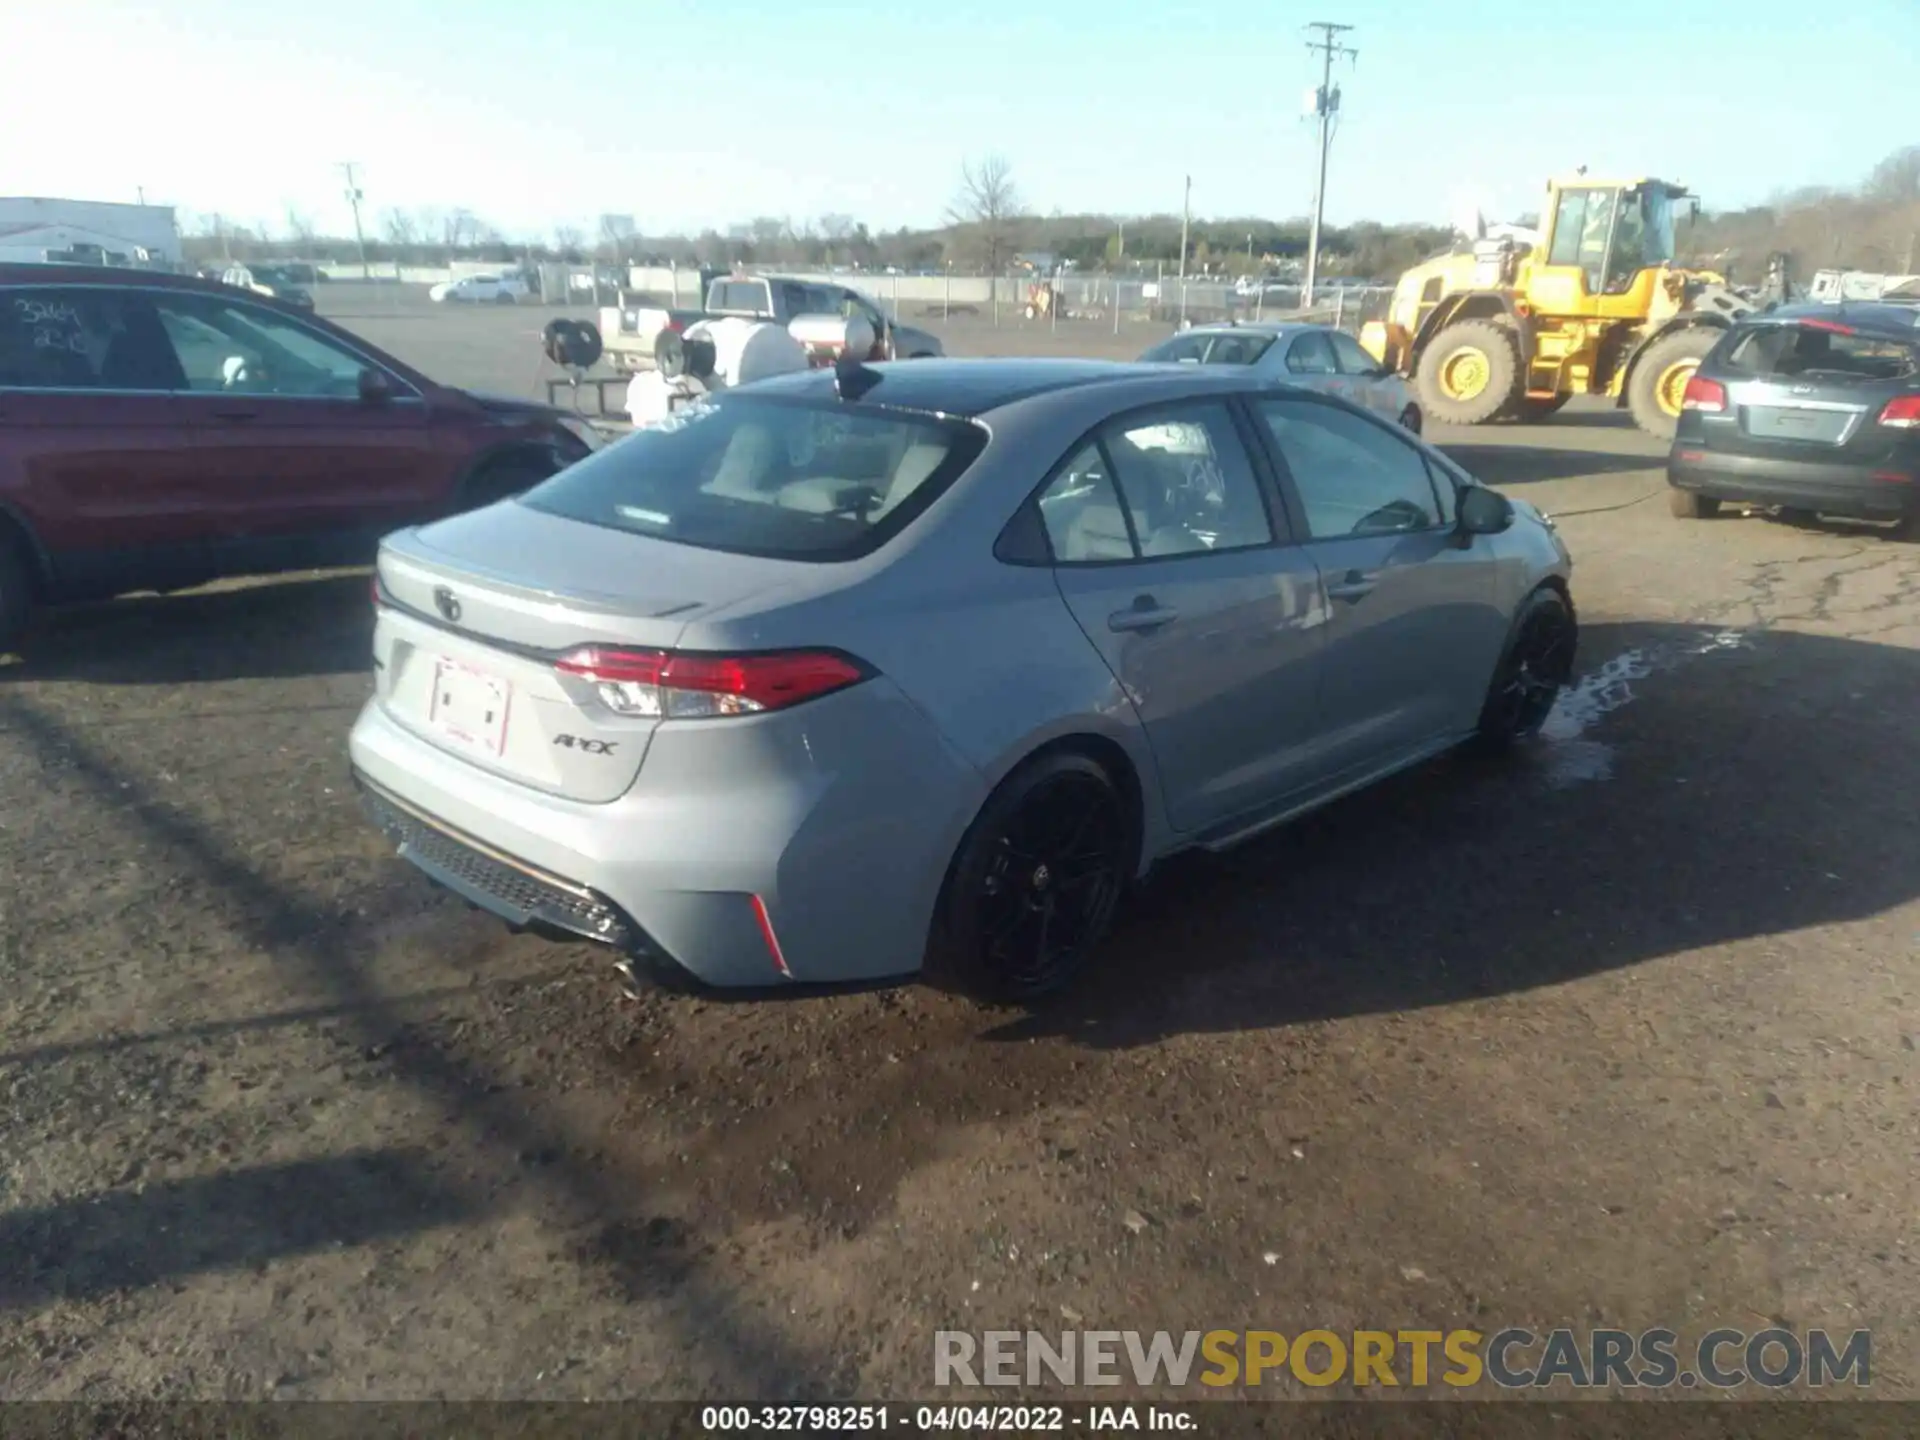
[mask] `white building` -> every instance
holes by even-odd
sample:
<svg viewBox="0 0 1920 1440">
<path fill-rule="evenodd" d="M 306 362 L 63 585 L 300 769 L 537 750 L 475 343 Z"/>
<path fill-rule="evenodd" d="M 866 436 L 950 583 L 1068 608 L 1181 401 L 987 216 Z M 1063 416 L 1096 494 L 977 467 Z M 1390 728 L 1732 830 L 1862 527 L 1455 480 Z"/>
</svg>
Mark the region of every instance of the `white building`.
<svg viewBox="0 0 1920 1440">
<path fill-rule="evenodd" d="M 182 257 L 174 207 L 31 197 L 0 197 L 0 262 L 31 262 L 48 260 L 50 252 L 67 252 L 76 247 L 95 247 L 126 262 L 177 265 Z"/>
</svg>

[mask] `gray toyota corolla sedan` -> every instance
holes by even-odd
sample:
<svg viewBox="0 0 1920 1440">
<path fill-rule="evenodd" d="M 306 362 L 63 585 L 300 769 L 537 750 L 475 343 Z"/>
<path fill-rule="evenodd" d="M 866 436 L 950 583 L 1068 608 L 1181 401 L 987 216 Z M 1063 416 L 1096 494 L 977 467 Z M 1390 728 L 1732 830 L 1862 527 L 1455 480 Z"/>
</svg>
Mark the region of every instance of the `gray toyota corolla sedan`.
<svg viewBox="0 0 1920 1440">
<path fill-rule="evenodd" d="M 1572 667 L 1576 634 L 1567 551 L 1537 510 L 1482 487 L 1435 449 L 1342 401 L 1220 369 L 1057 361 L 922 361 L 795 374 L 721 396 L 607 447 L 514 500 L 388 537 L 375 580 L 375 692 L 352 732 L 351 760 L 372 812 L 406 858 L 446 887 L 513 923 L 607 942 L 625 972 L 732 987 L 872 980 L 924 972 L 996 999 L 1028 1000 L 1058 988 L 1084 966 L 1125 884 L 1177 849 L 1224 847 L 1467 740 L 1503 745 L 1538 729 Z"/>
</svg>

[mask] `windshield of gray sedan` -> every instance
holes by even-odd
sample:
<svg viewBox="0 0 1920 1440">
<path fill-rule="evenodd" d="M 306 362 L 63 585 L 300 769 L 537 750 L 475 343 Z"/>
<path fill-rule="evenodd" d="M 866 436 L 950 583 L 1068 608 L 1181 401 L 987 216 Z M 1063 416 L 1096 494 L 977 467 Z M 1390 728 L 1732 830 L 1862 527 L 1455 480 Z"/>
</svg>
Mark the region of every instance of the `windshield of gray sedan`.
<svg viewBox="0 0 1920 1440">
<path fill-rule="evenodd" d="M 566 469 L 522 497 L 528 506 L 554 515 L 703 548 L 806 561 L 846 560 L 868 553 L 899 532 L 970 464 L 984 444 L 984 432 L 970 423 L 873 407 L 744 396 L 724 397 L 689 407 Z"/>
</svg>

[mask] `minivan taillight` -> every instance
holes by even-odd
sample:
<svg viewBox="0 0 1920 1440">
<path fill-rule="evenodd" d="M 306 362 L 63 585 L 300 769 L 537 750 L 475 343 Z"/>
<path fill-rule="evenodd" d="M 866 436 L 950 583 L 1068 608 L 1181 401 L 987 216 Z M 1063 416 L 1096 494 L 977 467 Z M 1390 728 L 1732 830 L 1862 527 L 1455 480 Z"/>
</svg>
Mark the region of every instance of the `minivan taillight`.
<svg viewBox="0 0 1920 1440">
<path fill-rule="evenodd" d="M 1880 425 L 1898 428 L 1920 428 L 1920 394 L 1899 397 L 1887 403 L 1878 418 Z"/>
<path fill-rule="evenodd" d="M 728 656 L 589 646 L 568 653 L 555 662 L 556 671 L 592 682 L 601 701 L 617 713 L 629 716 L 677 719 L 734 716 L 783 709 L 861 682 L 870 673 L 851 659 L 829 651 L 794 651 Z"/>
<path fill-rule="evenodd" d="M 1707 413 L 1723 413 L 1727 406 L 1727 390 L 1720 382 L 1697 375 L 1689 378 L 1683 393 L 1682 409 Z"/>
</svg>

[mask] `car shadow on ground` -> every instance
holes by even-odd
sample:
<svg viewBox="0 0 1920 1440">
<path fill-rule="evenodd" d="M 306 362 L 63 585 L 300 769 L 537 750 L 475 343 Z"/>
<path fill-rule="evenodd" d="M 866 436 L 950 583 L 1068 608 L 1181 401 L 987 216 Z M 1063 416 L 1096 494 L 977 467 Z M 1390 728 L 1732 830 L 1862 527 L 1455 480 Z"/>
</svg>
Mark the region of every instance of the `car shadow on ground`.
<svg viewBox="0 0 1920 1440">
<path fill-rule="evenodd" d="M 1635 472 L 1650 472 L 1664 476 L 1664 456 L 1616 454 L 1573 447 L 1564 448 L 1521 445 L 1439 443 L 1444 453 L 1474 476 L 1495 487 Z"/>
<path fill-rule="evenodd" d="M 1920 653 L 1904 648 L 1782 631 L 1728 637 L 1696 626 L 1599 623 L 1583 633 L 1584 673 L 1614 662 L 1583 694 L 1620 704 L 1588 732 L 1500 760 L 1446 759 L 1405 774 L 1230 853 L 1178 858 L 1133 896 L 1085 983 L 1052 1006 L 987 1027 L 1003 1042 L 1056 1034 L 1095 1047 L 1139 1046 L 1179 1033 L 1256 1030 L 1368 1013 L 1412 1010 L 1545 987 L 1726 942 L 1860 920 L 1920 897 L 1920 843 L 1905 813 L 1917 775 L 1907 720 L 1920 705 Z"/>
<path fill-rule="evenodd" d="M 428 1179 L 426 1157 L 402 1151 L 370 1151 L 240 1169 L 90 1194 L 41 1208 L 13 1210 L 0 1216 L 0 1252 L 11 1258 L 0 1280 L 0 1312 L 163 1283 L 201 1273 L 240 1268 L 339 1246 L 364 1244 L 463 1221 L 475 1214 L 472 1202 Z"/>
<path fill-rule="evenodd" d="M 121 685 L 172 685 L 212 681 L 346 674 L 370 670 L 372 625 L 368 571 L 355 570 L 163 595 L 134 595 L 99 603 L 54 608 L 36 619 L 21 643 L 17 663 L 0 663 L 0 685 L 8 681 L 72 680 Z"/>
</svg>

